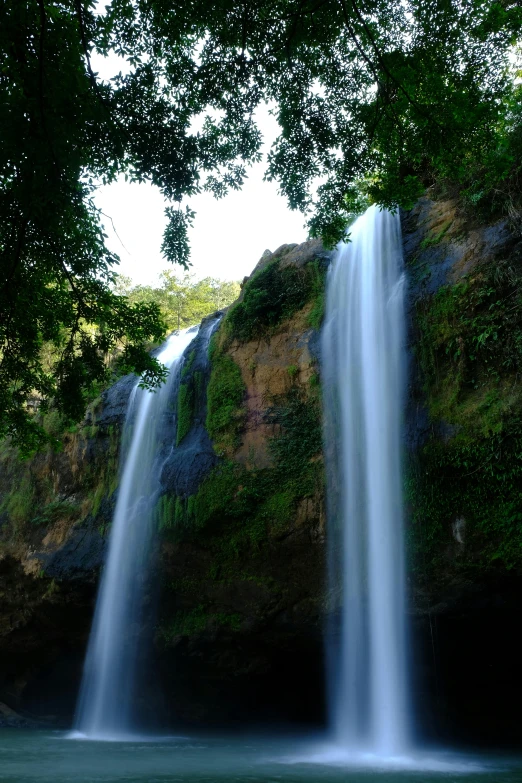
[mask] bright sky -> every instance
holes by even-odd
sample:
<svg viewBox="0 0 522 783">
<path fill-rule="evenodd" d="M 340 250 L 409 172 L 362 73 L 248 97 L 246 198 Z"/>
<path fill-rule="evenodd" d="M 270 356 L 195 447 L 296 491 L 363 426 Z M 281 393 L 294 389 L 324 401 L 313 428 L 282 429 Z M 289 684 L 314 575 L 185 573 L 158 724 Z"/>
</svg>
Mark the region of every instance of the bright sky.
<svg viewBox="0 0 522 783">
<path fill-rule="evenodd" d="M 247 181 L 241 192 L 232 192 L 225 198 L 218 201 L 209 194 L 202 194 L 190 200 L 188 205 L 197 213 L 190 235 L 192 268 L 198 277 L 212 276 L 227 279 L 240 280 L 251 272 L 266 249 L 273 251 L 283 243 L 302 243 L 307 237 L 303 216 L 287 208 L 286 200 L 277 193 L 277 185 L 263 181 L 265 166 L 264 162 L 249 168 Z M 111 219 L 103 218 L 109 248 L 120 256 L 119 273 L 131 277 L 135 283 L 146 284 L 155 283 L 160 272 L 170 266 L 162 257 L 160 250 L 163 231 L 166 221 L 164 214 L 165 203 L 159 190 L 148 184 L 129 184 L 122 180 L 99 189 L 95 197 L 96 204 Z M 259 126 L 266 142 L 265 154 L 277 133 L 277 123 L 265 107 L 258 115 Z M 122 67 L 116 57 L 116 64 L 95 55 L 92 65 L 102 78 L 109 78 Z"/>
</svg>

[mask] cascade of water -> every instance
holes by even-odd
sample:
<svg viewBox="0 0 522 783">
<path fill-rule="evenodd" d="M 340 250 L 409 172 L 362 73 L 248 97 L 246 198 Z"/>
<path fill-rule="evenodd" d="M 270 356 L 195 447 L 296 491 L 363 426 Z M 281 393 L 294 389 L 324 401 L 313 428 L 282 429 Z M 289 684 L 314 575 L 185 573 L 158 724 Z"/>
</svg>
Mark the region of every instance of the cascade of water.
<svg viewBox="0 0 522 783">
<path fill-rule="evenodd" d="M 328 653 L 330 717 L 337 742 L 350 751 L 365 749 L 387 756 L 404 750 L 408 739 L 407 696 L 406 692 L 401 477 L 401 430 L 404 357 L 404 280 L 399 216 L 372 207 L 351 227 L 351 241 L 339 248 L 328 278 L 326 316 L 322 340 L 324 386 L 325 434 L 329 507 L 329 570 L 332 599 L 340 608 L 340 627 L 330 628 Z"/>
<path fill-rule="evenodd" d="M 138 633 L 142 617 L 143 590 L 145 586 L 154 510 L 160 487 L 159 483 L 161 451 L 158 447 L 163 417 L 167 415 L 175 384 L 179 382 L 180 361 L 183 353 L 197 334 L 197 328 L 172 334 L 157 357 L 170 370 L 167 382 L 155 392 L 140 389 L 137 382 L 130 399 L 123 435 L 129 446 L 122 465 L 118 496 L 110 535 L 108 555 L 100 586 L 87 653 L 75 725 L 77 731 L 91 738 L 121 738 L 135 729 L 132 711 L 138 650 L 137 639 L 128 639 Z"/>
</svg>

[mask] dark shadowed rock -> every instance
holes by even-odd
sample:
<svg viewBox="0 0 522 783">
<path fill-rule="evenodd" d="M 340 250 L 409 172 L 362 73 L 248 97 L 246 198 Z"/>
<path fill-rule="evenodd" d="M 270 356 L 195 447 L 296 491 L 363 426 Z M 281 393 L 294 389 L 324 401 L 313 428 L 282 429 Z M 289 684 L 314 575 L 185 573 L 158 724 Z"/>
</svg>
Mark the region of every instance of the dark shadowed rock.
<svg viewBox="0 0 522 783">
<path fill-rule="evenodd" d="M 166 422 L 168 436 L 167 437 L 166 455 L 161 470 L 161 485 L 165 491 L 181 497 L 187 497 L 194 494 L 201 483 L 217 462 L 217 458 L 205 427 L 206 411 L 206 388 L 210 373 L 210 364 L 208 354 L 210 340 L 222 317 L 221 311 L 203 320 L 196 338 L 185 351 L 184 360 L 187 368 L 183 375 L 182 383 L 193 385 L 194 401 L 190 431 L 174 449 L 177 433 L 177 422 L 175 416 L 171 418 L 170 423 Z M 173 396 L 177 397 L 177 387 Z"/>
<path fill-rule="evenodd" d="M 123 377 L 103 393 L 102 398 L 102 405 L 100 413 L 96 418 L 96 423 L 102 427 L 108 427 L 112 425 L 122 426 L 125 420 L 130 395 L 137 381 L 137 377 L 132 374 Z"/>
<path fill-rule="evenodd" d="M 55 578 L 61 580 L 70 580 L 89 581 L 95 579 L 104 562 L 107 548 L 107 538 L 100 533 L 93 518 L 89 517 L 81 526 L 74 528 L 64 545 L 56 551 L 51 553 L 39 552 L 35 555 L 43 566 L 47 577 Z"/>
</svg>

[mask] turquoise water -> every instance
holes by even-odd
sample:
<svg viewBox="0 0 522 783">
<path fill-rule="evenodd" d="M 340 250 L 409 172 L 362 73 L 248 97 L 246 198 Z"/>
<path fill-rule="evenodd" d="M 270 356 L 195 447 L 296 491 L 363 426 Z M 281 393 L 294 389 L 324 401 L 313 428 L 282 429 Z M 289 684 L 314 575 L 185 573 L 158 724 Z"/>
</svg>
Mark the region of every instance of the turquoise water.
<svg viewBox="0 0 522 783">
<path fill-rule="evenodd" d="M 5 783 L 115 783 L 121 781 L 129 783 L 267 783 L 422 783 L 522 783 L 522 758 L 504 757 L 493 755 L 478 756 L 427 751 L 414 758 L 393 759 L 383 762 L 371 757 L 348 759 L 316 738 L 299 739 L 291 738 L 270 739 L 265 737 L 183 737 L 131 742 L 102 742 L 67 739 L 67 735 L 61 732 L 2 729 L 0 733 L 0 782 Z"/>
</svg>

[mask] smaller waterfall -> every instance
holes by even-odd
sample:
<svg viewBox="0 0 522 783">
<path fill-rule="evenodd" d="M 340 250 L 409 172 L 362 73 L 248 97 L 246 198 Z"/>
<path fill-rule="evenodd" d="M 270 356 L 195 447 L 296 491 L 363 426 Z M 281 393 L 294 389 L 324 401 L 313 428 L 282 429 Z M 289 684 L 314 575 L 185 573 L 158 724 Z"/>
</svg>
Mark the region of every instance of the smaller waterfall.
<svg viewBox="0 0 522 783">
<path fill-rule="evenodd" d="M 118 496 L 110 535 L 108 555 L 100 586 L 86 659 L 76 718 L 75 730 L 88 737 L 101 739 L 123 738 L 137 729 L 133 711 L 140 625 L 143 619 L 143 596 L 151 547 L 154 508 L 160 488 L 159 479 L 161 471 L 159 442 L 163 417 L 170 414 L 169 405 L 178 382 L 182 354 L 198 333 L 196 328 L 172 334 L 157 357 L 170 371 L 166 383 L 154 392 L 140 389 L 137 382 L 131 395 L 123 435 L 129 444 L 122 468 Z"/>
<path fill-rule="evenodd" d="M 326 318 L 322 341 L 325 423 L 325 447 L 327 462 L 329 515 L 329 567 L 331 592 L 341 612 L 340 626 L 329 628 L 328 661 L 330 716 L 337 743 L 349 751 L 365 750 L 387 756 L 403 751 L 408 742 L 407 701 L 405 667 L 405 624 L 401 479 L 401 428 L 404 357 L 403 268 L 399 216 L 372 207 L 352 225 L 350 243 L 339 248 L 328 280 Z"/>
</svg>

